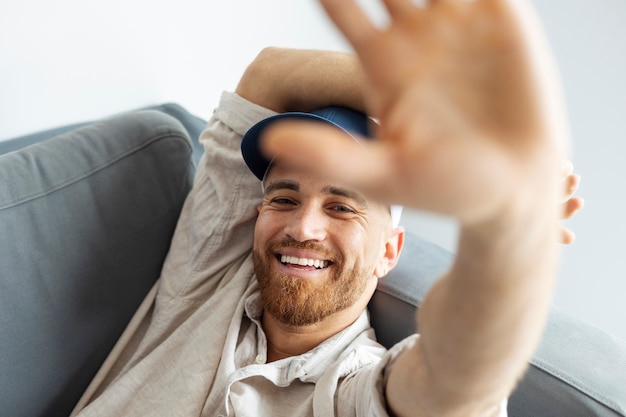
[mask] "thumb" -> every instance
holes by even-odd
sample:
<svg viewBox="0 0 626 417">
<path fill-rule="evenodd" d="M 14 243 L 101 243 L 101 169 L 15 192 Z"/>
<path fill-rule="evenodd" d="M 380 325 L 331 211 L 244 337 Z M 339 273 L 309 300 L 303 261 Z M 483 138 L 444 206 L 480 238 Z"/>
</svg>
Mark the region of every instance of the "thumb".
<svg viewBox="0 0 626 417">
<path fill-rule="evenodd" d="M 352 137 L 346 133 L 334 127 L 313 122 L 293 121 L 286 121 L 276 123 L 268 128 L 261 138 L 261 148 L 267 157 L 276 157 L 285 163 L 294 165 L 309 171 L 314 174 L 350 185 L 367 194 L 382 201 L 388 200 L 390 196 L 385 189 L 391 174 L 390 163 L 390 155 L 385 146 L 373 141 Z"/>
</svg>

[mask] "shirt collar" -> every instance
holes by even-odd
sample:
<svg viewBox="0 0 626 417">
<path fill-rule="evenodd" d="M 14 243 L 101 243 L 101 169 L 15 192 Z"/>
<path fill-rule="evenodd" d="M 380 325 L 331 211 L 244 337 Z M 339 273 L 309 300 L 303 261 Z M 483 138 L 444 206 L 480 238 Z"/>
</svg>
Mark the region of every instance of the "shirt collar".
<svg viewBox="0 0 626 417">
<path fill-rule="evenodd" d="M 304 382 L 316 382 L 333 363 L 340 361 L 342 366 L 333 366 L 344 376 L 365 365 L 379 360 L 385 352 L 384 348 L 376 342 L 374 332 L 370 325 L 368 311 L 364 310 L 354 323 L 338 333 L 332 336 L 311 350 L 303 354 L 271 363 L 278 367 L 286 367 L 290 369 L 291 380 L 298 378 Z M 263 311 L 260 292 L 257 288 L 247 297 L 244 307 L 246 316 L 257 326 L 257 332 L 265 340 L 265 335 L 261 325 L 261 319 Z M 264 355 L 268 352 L 257 352 Z"/>
</svg>

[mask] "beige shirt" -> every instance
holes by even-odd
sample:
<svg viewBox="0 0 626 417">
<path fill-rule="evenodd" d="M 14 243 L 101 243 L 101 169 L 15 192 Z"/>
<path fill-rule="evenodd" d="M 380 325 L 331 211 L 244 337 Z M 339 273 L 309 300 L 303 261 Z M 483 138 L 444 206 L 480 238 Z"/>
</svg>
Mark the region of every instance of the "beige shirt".
<svg viewBox="0 0 626 417">
<path fill-rule="evenodd" d="M 304 355 L 266 364 L 266 339 L 259 323 L 260 310 L 251 256 L 252 237 L 257 205 L 262 197 L 260 184 L 243 163 L 239 148 L 241 137 L 250 126 L 274 113 L 231 93 L 224 93 L 220 103 L 201 138 L 205 151 L 197 171 L 193 188 L 186 201 L 160 278 L 146 298 L 73 412 L 72 416 L 211 416 L 226 415 L 249 416 L 355 416 L 386 415 L 383 394 L 385 368 L 397 352 L 388 353 L 375 342 L 366 312 L 351 326 Z M 411 344 L 407 339 L 397 351 Z"/>
</svg>

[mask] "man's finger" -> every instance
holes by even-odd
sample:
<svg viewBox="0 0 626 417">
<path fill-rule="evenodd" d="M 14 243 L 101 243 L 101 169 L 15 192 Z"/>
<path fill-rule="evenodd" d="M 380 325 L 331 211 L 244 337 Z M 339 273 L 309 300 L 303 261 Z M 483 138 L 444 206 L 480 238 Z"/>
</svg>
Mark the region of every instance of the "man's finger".
<svg viewBox="0 0 626 417">
<path fill-rule="evenodd" d="M 581 179 L 580 175 L 572 174 L 567 177 L 566 182 L 566 189 L 565 187 L 566 198 L 569 198 L 574 195 L 578 189 L 580 184 Z"/>
<path fill-rule="evenodd" d="M 560 170 L 560 174 L 564 179 L 573 173 L 574 169 L 573 163 L 569 160 L 563 160 L 561 163 Z"/>
<path fill-rule="evenodd" d="M 369 18 L 355 0 L 320 0 L 327 14 L 355 49 L 358 52 L 367 46 L 369 39 L 377 31 L 374 25 Z"/>
<path fill-rule="evenodd" d="M 579 197 L 573 197 L 565 202 L 564 205 L 563 219 L 567 219 L 571 218 L 583 207 L 584 203 L 583 199 Z"/>
<path fill-rule="evenodd" d="M 269 127 L 262 138 L 261 146 L 265 154 L 271 157 L 277 154 L 280 161 L 300 167 L 313 173 L 337 180 L 353 186 L 373 196 L 383 199 L 387 196 L 381 196 L 382 189 L 388 188 L 389 165 L 379 145 L 368 143 L 359 144 L 352 138 L 335 128 L 314 123 L 294 122 L 281 122 Z"/>
<path fill-rule="evenodd" d="M 383 2 L 392 19 L 396 19 L 404 16 L 415 11 L 416 7 L 413 1 L 409 0 L 383 0 Z"/>
<path fill-rule="evenodd" d="M 569 229 L 565 227 L 561 227 L 561 243 L 564 244 L 570 244 L 574 242 L 575 240 L 575 234 Z"/>
</svg>

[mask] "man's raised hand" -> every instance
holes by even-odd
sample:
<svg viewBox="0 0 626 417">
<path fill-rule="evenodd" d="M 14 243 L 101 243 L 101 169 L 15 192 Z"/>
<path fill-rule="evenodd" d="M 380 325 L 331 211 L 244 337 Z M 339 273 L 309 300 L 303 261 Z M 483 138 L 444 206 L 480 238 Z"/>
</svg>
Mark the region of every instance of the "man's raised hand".
<svg viewBox="0 0 626 417">
<path fill-rule="evenodd" d="M 384 0 L 391 21 L 386 28 L 376 28 L 354 0 L 321 0 L 329 15 L 353 46 L 358 55 L 367 78 L 366 101 L 370 112 L 382 122 L 377 132 L 379 143 L 361 147 L 343 139 L 331 130 L 315 127 L 304 129 L 297 125 L 277 127 L 266 144 L 272 151 L 319 172 L 339 176 L 382 200 L 453 215 L 465 223 L 481 222 L 493 216 L 515 193 L 530 198 L 557 199 L 558 163 L 563 157 L 568 136 L 558 84 L 549 53 L 534 15 L 521 0 L 437 0 L 420 7 L 409 0 Z"/>
</svg>

